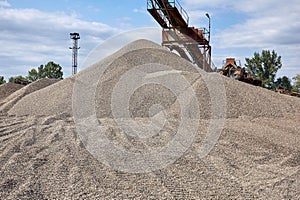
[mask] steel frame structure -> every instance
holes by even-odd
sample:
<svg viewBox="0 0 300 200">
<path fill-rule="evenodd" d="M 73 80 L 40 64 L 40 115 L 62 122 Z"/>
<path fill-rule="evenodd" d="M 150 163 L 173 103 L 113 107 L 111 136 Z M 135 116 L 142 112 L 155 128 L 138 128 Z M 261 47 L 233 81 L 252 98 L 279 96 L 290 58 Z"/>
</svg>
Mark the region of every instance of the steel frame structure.
<svg viewBox="0 0 300 200">
<path fill-rule="evenodd" d="M 72 49 L 72 75 L 76 74 L 77 72 L 77 68 L 78 64 L 77 60 L 78 56 L 78 49 L 79 51 L 80 47 L 78 47 L 78 41 L 80 38 L 80 37 L 79 33 L 73 32 L 75 33 L 70 33 L 70 37 L 73 41 L 73 47 L 69 47 L 69 49 Z"/>
<path fill-rule="evenodd" d="M 147 0 L 147 10 L 160 25 L 163 28 L 162 33 L 162 45 L 168 47 L 169 49 L 177 51 L 182 57 L 187 59 L 202 69 L 206 71 L 212 71 L 211 51 L 210 40 L 209 42 L 210 34 L 210 30 L 204 29 L 198 29 L 193 27 L 189 27 L 189 17 L 186 11 L 182 7 L 177 0 Z M 180 51 L 177 47 L 181 48 Z"/>
</svg>

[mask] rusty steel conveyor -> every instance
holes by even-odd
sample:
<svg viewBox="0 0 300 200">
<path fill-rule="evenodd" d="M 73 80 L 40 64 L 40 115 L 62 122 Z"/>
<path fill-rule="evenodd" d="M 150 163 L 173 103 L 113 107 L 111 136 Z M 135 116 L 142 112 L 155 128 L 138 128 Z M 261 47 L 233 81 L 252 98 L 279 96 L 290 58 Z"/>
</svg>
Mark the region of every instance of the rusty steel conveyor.
<svg viewBox="0 0 300 200">
<path fill-rule="evenodd" d="M 180 5 L 177 0 L 147 0 L 148 5 L 147 10 L 160 25 L 163 29 L 163 39 L 162 45 L 167 47 L 178 52 L 183 58 L 189 58 L 189 60 L 200 67 L 206 71 L 212 71 L 211 66 L 211 47 L 208 41 L 205 36 L 205 29 L 197 29 L 193 27 L 188 26 L 189 22 L 189 18 L 187 13 Z M 181 50 L 178 49 L 181 48 Z"/>
</svg>

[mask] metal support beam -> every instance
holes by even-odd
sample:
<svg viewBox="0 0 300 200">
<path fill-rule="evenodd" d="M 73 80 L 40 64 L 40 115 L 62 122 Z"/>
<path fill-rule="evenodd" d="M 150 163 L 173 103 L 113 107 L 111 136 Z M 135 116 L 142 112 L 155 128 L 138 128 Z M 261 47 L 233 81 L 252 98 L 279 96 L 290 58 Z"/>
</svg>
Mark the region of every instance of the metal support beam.
<svg viewBox="0 0 300 200">
<path fill-rule="evenodd" d="M 202 69 L 209 72 L 213 71 L 212 66 L 211 56 L 210 35 L 211 28 L 210 23 L 210 17 L 208 13 L 205 13 L 209 20 L 209 30 L 205 29 L 198 29 L 194 27 L 189 27 L 189 18 L 185 10 L 180 5 L 177 0 L 147 0 L 148 5 L 147 9 L 156 21 L 160 24 L 163 29 L 162 34 L 162 45 L 174 50 L 178 52 L 182 57 L 187 58 L 193 63 Z M 178 50 L 178 48 L 174 48 L 175 44 L 176 45 L 183 50 Z M 183 57 L 183 53 L 188 54 Z"/>
</svg>

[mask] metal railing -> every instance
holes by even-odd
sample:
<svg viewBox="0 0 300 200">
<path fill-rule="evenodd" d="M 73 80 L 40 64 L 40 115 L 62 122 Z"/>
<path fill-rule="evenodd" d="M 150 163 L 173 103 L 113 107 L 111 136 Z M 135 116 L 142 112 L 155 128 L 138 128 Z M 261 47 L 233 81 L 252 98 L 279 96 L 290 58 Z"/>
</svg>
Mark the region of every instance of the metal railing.
<svg viewBox="0 0 300 200">
<path fill-rule="evenodd" d="M 187 24 L 189 24 L 189 17 L 187 13 L 183 8 L 179 2 L 178 0 L 168 0 L 168 2 L 173 8 L 177 8 L 177 9 Z M 147 9 L 152 9 L 161 10 L 166 9 L 160 7 L 158 2 L 156 1 L 158 0 L 147 0 Z"/>
<path fill-rule="evenodd" d="M 179 2 L 178 0 L 174 0 L 169 2 L 172 6 L 173 3 L 174 7 L 176 7 L 178 9 L 183 18 L 186 22 L 188 25 L 189 23 L 189 17 L 187 13 L 183 8 Z"/>
</svg>

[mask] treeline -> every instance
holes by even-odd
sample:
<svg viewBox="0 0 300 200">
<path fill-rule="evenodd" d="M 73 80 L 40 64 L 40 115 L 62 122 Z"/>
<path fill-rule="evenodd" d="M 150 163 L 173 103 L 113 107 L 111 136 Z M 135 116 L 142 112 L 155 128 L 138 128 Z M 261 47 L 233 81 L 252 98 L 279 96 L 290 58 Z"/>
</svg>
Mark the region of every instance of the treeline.
<svg viewBox="0 0 300 200">
<path fill-rule="evenodd" d="M 34 68 L 29 71 L 27 76 L 18 75 L 20 76 L 11 77 L 7 80 L 10 82 L 15 82 L 15 80 L 21 80 L 27 82 L 33 82 L 39 79 L 46 78 L 59 79 L 63 79 L 63 74 L 62 67 L 58 64 L 57 64 L 52 61 L 50 61 L 45 65 L 41 65 L 36 69 Z M 0 85 L 7 82 L 6 81 L 5 78 L 2 76 L 0 76 Z"/>
<path fill-rule="evenodd" d="M 259 53 L 254 53 L 254 56 L 251 58 L 245 58 L 246 62 L 245 67 L 247 72 L 255 76 L 257 79 L 262 81 L 262 87 L 272 90 L 276 90 L 278 88 L 282 88 L 286 90 L 292 90 L 296 92 L 299 92 L 300 88 L 300 74 L 296 75 L 293 79 L 294 80 L 294 84 L 292 84 L 292 81 L 286 76 L 280 77 L 275 80 L 276 75 L 278 70 L 282 68 L 281 56 L 278 56 L 276 52 L 275 51 L 263 50 L 261 54 Z"/>
</svg>

